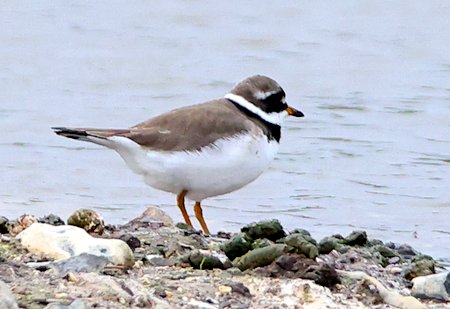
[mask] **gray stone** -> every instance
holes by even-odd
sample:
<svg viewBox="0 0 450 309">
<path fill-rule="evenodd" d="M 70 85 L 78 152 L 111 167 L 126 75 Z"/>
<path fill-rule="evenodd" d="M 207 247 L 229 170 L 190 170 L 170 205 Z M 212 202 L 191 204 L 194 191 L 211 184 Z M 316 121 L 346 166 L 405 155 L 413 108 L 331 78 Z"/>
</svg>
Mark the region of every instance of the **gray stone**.
<svg viewBox="0 0 450 309">
<path fill-rule="evenodd" d="M 236 235 L 233 238 L 228 241 L 224 242 L 221 246 L 221 250 L 225 253 L 230 260 L 234 260 L 234 259 L 243 255 L 252 249 L 252 243 L 248 240 L 246 239 L 245 234 L 241 233 Z"/>
<path fill-rule="evenodd" d="M 384 245 L 383 241 L 382 241 L 378 239 L 372 239 L 368 241 L 368 246 L 371 246 Z"/>
<path fill-rule="evenodd" d="M 52 264 L 51 267 L 56 268 L 63 278 L 68 272 L 91 272 L 100 273 L 105 267 L 109 262 L 109 261 L 106 257 L 83 253 L 83 254 L 78 255 L 65 260 L 59 261 Z"/>
<path fill-rule="evenodd" d="M 240 257 L 233 261 L 233 265 L 237 267 L 242 271 L 247 269 L 251 269 L 265 266 L 269 265 L 274 261 L 280 256 L 288 250 L 288 246 L 284 244 L 274 244 L 269 246 L 252 250 L 248 252 L 244 255 Z"/>
<path fill-rule="evenodd" d="M 270 220 L 268 221 L 262 221 L 244 226 L 241 230 L 241 232 L 245 233 L 249 239 L 254 240 L 264 238 L 266 238 L 270 240 L 275 241 L 286 236 L 286 234 L 283 229 L 283 228 L 278 220 Z"/>
<path fill-rule="evenodd" d="M 75 300 L 70 304 L 70 308 L 73 309 L 87 309 L 87 307 L 84 302 L 81 299 L 77 299 Z"/>
<path fill-rule="evenodd" d="M 58 303 L 51 303 L 47 305 L 44 309 L 86 309 L 88 308 L 85 304 L 81 299 L 76 299 L 69 305 L 65 305 Z"/>
<path fill-rule="evenodd" d="M 317 246 L 317 241 L 311 236 L 310 232 L 304 229 L 302 229 L 298 228 L 294 230 L 289 234 L 299 234 L 303 236 L 303 238 L 307 240 Z"/>
<path fill-rule="evenodd" d="M 402 271 L 402 274 L 405 279 L 410 280 L 411 280 L 416 277 L 425 276 L 430 275 L 435 273 L 435 268 L 436 262 L 430 257 L 425 255 L 421 255 L 419 256 L 415 256 L 412 260 L 410 265 Z"/>
<path fill-rule="evenodd" d="M 350 246 L 364 246 L 366 245 L 368 241 L 367 234 L 365 231 L 353 231 L 352 233 L 345 238 L 343 243 Z"/>
<path fill-rule="evenodd" d="M 183 222 L 177 222 L 175 226 L 180 229 L 183 230 L 191 232 L 196 232 L 194 228 L 190 226 Z"/>
<path fill-rule="evenodd" d="M 308 257 L 312 259 L 314 259 L 319 255 L 319 251 L 317 247 L 314 243 L 310 242 L 311 236 L 310 238 L 307 234 L 306 236 L 302 234 L 290 234 L 284 239 L 284 243 L 294 248 L 296 253 L 303 254 Z M 305 237 L 307 238 L 309 239 L 305 239 Z"/>
<path fill-rule="evenodd" d="M 334 267 L 330 266 L 331 265 L 321 263 L 317 265 L 311 265 L 301 274 L 301 278 L 314 280 L 315 283 L 326 287 L 331 287 L 341 282 L 337 273 Z"/>
<path fill-rule="evenodd" d="M 239 282 L 231 281 L 232 280 L 228 280 L 224 282 L 221 284 L 227 286 L 231 287 L 231 291 L 234 293 L 240 294 L 246 297 L 251 297 L 251 295 L 250 291 L 243 283 Z"/>
<path fill-rule="evenodd" d="M 9 221 L 6 217 L 2 216 L 0 216 L 0 234 L 7 234 L 8 232 L 7 224 Z"/>
<path fill-rule="evenodd" d="M 397 246 L 395 249 L 401 256 L 406 257 L 411 257 L 415 256 L 419 254 L 412 246 L 405 244 L 404 244 Z"/>
<path fill-rule="evenodd" d="M 226 256 L 220 256 L 218 253 L 206 250 L 195 250 L 190 252 L 188 256 L 188 261 L 191 266 L 196 269 L 200 269 L 202 270 L 218 268 L 221 269 L 226 269 L 232 267 L 231 263 Z"/>
<path fill-rule="evenodd" d="M 299 234 L 311 236 L 310 232 L 308 230 L 300 228 L 298 228 L 294 229 L 294 230 L 289 233 L 291 234 Z"/>
<path fill-rule="evenodd" d="M 274 266 L 268 271 L 271 271 L 270 275 L 276 275 L 274 276 L 282 275 L 280 276 L 286 275 L 286 272 L 296 273 L 305 271 L 310 265 L 315 265 L 315 261 L 304 256 L 305 255 L 295 254 L 288 253 L 290 254 L 285 254 L 277 258 L 275 262 L 270 266 Z"/>
<path fill-rule="evenodd" d="M 399 257 L 399 254 L 390 248 L 383 245 L 376 245 L 371 248 L 376 251 L 377 251 L 384 257 L 388 258 Z"/>
<path fill-rule="evenodd" d="M 52 302 L 54 303 L 50 303 L 45 307 L 43 308 L 46 309 L 68 309 L 71 308 L 67 305 L 61 304 L 62 303 L 58 303 Z"/>
<path fill-rule="evenodd" d="M 163 256 L 157 255 L 146 255 L 144 258 L 144 262 L 146 262 L 153 266 L 171 266 L 175 265 L 175 263 L 172 259 L 161 257 Z"/>
<path fill-rule="evenodd" d="M 327 254 L 331 252 L 332 250 L 336 250 L 340 252 L 342 252 L 345 247 L 347 247 L 347 246 L 343 244 L 343 240 L 332 236 L 330 237 L 326 237 L 322 239 L 319 243 L 318 247 L 320 255 L 321 254 Z"/>
<path fill-rule="evenodd" d="M 394 250 L 384 245 L 375 245 L 367 249 L 371 252 L 367 254 L 371 259 L 377 261 L 381 266 L 385 267 L 390 264 L 390 261 L 400 261 L 400 258 L 398 253 Z"/>
<path fill-rule="evenodd" d="M 18 305 L 15 298 L 11 292 L 8 286 L 2 281 L 0 281 L 0 309 L 17 309 Z"/>
<path fill-rule="evenodd" d="M 45 216 L 38 219 L 38 222 L 42 223 L 46 223 L 52 225 L 58 226 L 59 225 L 64 225 L 65 223 L 60 217 L 52 214 Z"/>
<path fill-rule="evenodd" d="M 390 258 L 388 261 L 389 264 L 398 264 L 401 260 L 401 258 L 397 256 Z"/>
<path fill-rule="evenodd" d="M 387 244 L 386 242 L 386 247 L 387 247 L 394 250 L 404 259 L 410 259 L 415 256 L 419 254 L 416 250 L 409 245 L 407 244 L 397 244 L 392 242 L 388 242 Z"/>
<path fill-rule="evenodd" d="M 268 246 L 274 244 L 274 242 L 268 239 L 264 238 L 263 239 L 259 239 L 255 240 L 252 244 L 252 249 L 267 247 Z"/>
<path fill-rule="evenodd" d="M 119 237 L 119 239 L 120 239 L 127 243 L 127 244 L 134 253 L 135 249 L 141 247 L 141 241 L 136 237 L 130 234 L 124 234 Z"/>
<path fill-rule="evenodd" d="M 230 267 L 232 268 L 227 269 L 227 273 L 228 273 L 233 276 L 241 276 L 243 274 L 241 270 L 239 268 L 235 267 Z"/>
</svg>

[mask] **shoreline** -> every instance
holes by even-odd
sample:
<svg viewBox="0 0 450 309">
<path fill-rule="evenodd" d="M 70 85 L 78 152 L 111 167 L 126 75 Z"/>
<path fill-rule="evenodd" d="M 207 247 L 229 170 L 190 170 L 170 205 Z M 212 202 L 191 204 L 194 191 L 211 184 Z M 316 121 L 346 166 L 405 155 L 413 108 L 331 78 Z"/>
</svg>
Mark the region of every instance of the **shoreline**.
<svg viewBox="0 0 450 309">
<path fill-rule="evenodd" d="M 89 308 L 95 305 L 99 308 L 272 308 L 282 303 L 287 304 L 289 308 L 423 308 L 450 308 L 446 294 L 439 290 L 443 274 L 450 273 L 443 264 L 405 244 L 384 243 L 380 240 L 368 239 L 365 231 L 355 231 L 346 236 L 331 235 L 319 241 L 312 238 L 308 231 L 299 229 L 287 233 L 276 219 L 246 225 L 239 233 L 220 232 L 216 235 L 206 236 L 182 224 L 174 224 L 171 218 L 158 208 L 149 208 L 140 216 L 123 225 L 106 225 L 98 214 L 90 210 L 78 210 L 67 220 L 73 225 L 68 225 L 59 217 L 51 215 L 38 219 L 31 216 L 23 216 L 17 220 L 0 223 L 0 281 L 5 283 L 20 308 Z M 436 294 L 425 295 L 420 288 L 421 280 L 427 280 L 425 286 L 429 287 L 431 282 L 436 285 Z M 96 249 L 92 252 L 84 250 L 86 243 L 94 241 Z M 70 234 L 77 235 L 72 239 L 59 239 L 54 235 Z M 59 255 L 51 251 L 52 247 Z"/>
</svg>

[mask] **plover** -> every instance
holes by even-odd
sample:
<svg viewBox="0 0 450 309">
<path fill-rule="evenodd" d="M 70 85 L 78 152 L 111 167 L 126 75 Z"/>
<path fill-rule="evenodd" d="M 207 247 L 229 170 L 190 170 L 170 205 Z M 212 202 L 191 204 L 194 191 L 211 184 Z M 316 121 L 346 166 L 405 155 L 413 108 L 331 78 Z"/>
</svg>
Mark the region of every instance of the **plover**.
<svg viewBox="0 0 450 309">
<path fill-rule="evenodd" d="M 193 227 L 185 207 L 185 197 L 195 202 L 194 213 L 205 234 L 210 233 L 203 217 L 201 203 L 205 198 L 225 194 L 239 189 L 253 181 L 266 169 L 277 153 L 281 135 L 281 125 L 287 116 L 303 117 L 303 113 L 287 105 L 285 97 L 285 92 L 277 82 L 267 76 L 255 75 L 240 82 L 222 98 L 173 110 L 126 129 L 107 129 L 52 127 L 56 134 L 101 145 L 114 150 L 121 156 L 131 170 L 142 176 L 147 184 L 151 187 L 177 195 L 177 203 L 187 225 Z"/>
</svg>

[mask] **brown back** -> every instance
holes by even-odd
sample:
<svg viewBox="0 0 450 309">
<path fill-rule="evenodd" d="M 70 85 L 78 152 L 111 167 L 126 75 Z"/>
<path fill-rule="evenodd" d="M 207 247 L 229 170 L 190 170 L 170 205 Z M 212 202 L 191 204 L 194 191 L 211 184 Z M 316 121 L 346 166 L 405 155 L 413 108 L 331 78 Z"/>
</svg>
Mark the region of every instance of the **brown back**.
<svg viewBox="0 0 450 309">
<path fill-rule="evenodd" d="M 168 112 L 132 127 L 128 132 L 122 132 L 115 135 L 127 137 L 139 144 L 143 146 L 151 149 L 167 151 L 187 151 L 198 150 L 203 147 L 212 144 L 217 140 L 221 138 L 234 136 L 240 133 L 247 132 L 255 129 L 255 123 L 248 118 L 226 99 L 219 99 L 196 105 L 185 107 Z"/>
</svg>

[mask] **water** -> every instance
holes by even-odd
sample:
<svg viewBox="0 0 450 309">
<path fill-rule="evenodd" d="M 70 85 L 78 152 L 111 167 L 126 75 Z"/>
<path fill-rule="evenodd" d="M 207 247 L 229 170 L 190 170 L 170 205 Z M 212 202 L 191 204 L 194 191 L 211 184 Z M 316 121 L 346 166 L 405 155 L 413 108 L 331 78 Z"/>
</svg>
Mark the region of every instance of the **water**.
<svg viewBox="0 0 450 309">
<path fill-rule="evenodd" d="M 239 80 L 258 72 L 273 77 L 284 87 L 291 105 L 302 110 L 306 118 L 289 120 L 284 131 L 279 155 L 270 169 L 255 182 L 237 192 L 204 201 L 204 211 L 211 230 L 238 230 L 242 225 L 258 219 L 279 218 L 286 228 L 306 227 L 317 238 L 334 233 L 346 234 L 355 229 L 366 229 L 370 237 L 406 243 L 434 256 L 450 259 L 450 21 L 450 4 L 446 1 L 358 1 L 332 2 L 288 1 L 264 4 L 258 1 L 210 3 L 178 0 L 145 2 L 102 1 L 90 2 L 69 1 L 40 4 L 33 2 L 3 2 L 0 9 L 0 214 L 13 219 L 23 213 L 41 215 L 55 213 L 65 218 L 76 209 L 82 207 L 94 208 L 102 214 L 108 223 L 123 223 L 139 214 L 150 204 L 159 205 L 177 220 L 182 220 L 173 195 L 148 188 L 112 151 L 88 144 L 60 138 L 52 133 L 50 126 L 126 127 L 170 109 L 222 96 Z"/>
</svg>

